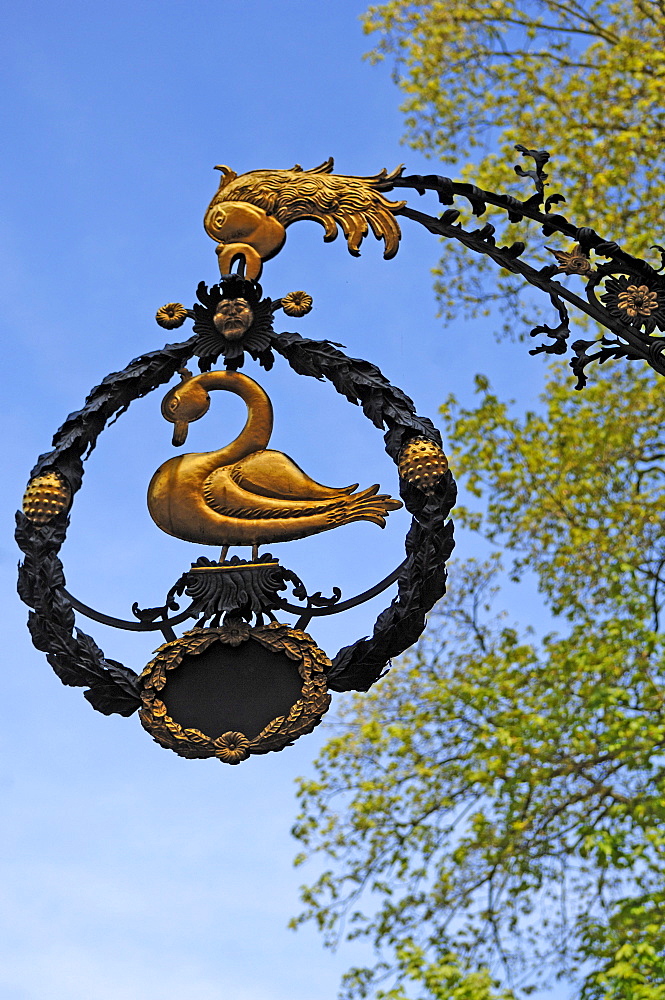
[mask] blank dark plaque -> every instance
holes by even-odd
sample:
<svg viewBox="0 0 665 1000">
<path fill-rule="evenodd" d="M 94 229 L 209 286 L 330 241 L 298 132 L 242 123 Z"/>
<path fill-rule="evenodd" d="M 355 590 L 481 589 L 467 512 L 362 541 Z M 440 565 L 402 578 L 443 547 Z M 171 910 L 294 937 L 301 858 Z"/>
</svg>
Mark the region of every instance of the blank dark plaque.
<svg viewBox="0 0 665 1000">
<path fill-rule="evenodd" d="M 214 740 L 229 731 L 242 733 L 251 741 L 275 718 L 287 715 L 294 703 L 301 697 L 303 681 L 299 674 L 297 663 L 282 653 L 272 652 L 256 642 L 249 640 L 235 647 L 217 641 L 200 654 L 184 656 L 176 669 L 168 672 L 166 684 L 161 694 L 169 716 L 183 728 L 195 728 Z"/>
</svg>

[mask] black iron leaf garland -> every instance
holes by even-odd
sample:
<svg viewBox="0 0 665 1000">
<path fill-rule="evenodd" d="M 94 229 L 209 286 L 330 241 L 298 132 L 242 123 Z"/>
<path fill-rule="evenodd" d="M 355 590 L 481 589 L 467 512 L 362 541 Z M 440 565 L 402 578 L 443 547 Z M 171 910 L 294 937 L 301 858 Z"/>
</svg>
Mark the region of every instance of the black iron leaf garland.
<svg viewBox="0 0 665 1000">
<path fill-rule="evenodd" d="M 25 557 L 19 568 L 18 593 L 30 608 L 29 625 L 34 645 L 47 654 L 48 661 L 64 684 L 85 687 L 84 697 L 101 713 L 129 716 L 141 706 L 137 672 L 106 657 L 92 638 L 75 626 L 74 610 L 62 591 L 65 585 L 64 569 L 58 555 L 70 522 L 66 513 L 40 528 L 18 512 L 16 540 Z M 444 476 L 434 498 L 403 482 L 399 492 L 413 518 L 406 540 L 407 558 L 398 582 L 398 595 L 378 617 L 371 638 L 363 638 L 339 651 L 327 676 L 331 690 L 367 690 L 384 672 L 390 659 L 412 645 L 424 631 L 426 614 L 445 592 L 446 574 L 445 564 L 453 549 L 453 525 L 447 519 L 457 494 L 451 473 Z M 311 341 L 295 333 L 271 334 L 270 344 L 298 374 L 327 380 L 352 403 L 358 404 L 375 426 L 385 430 L 386 451 L 396 463 L 402 446 L 412 437 L 419 435 L 441 444 L 441 436 L 429 419 L 417 416 L 413 402 L 401 390 L 391 385 L 372 363 L 348 358 L 337 346 L 327 341 Z M 132 401 L 169 382 L 175 373 L 197 352 L 198 336 L 138 357 L 119 373 L 112 373 L 90 392 L 82 409 L 71 414 L 53 438 L 53 450 L 40 457 L 30 477 L 55 470 L 66 479 L 75 495 L 82 483 L 84 459 L 90 455 L 103 428 L 126 411 Z"/>
</svg>

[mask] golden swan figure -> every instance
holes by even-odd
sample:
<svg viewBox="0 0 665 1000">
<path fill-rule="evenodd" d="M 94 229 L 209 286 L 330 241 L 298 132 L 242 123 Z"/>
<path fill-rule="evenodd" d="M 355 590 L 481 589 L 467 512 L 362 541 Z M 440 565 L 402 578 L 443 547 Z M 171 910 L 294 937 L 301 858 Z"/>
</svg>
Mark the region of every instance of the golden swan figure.
<svg viewBox="0 0 665 1000">
<path fill-rule="evenodd" d="M 154 473 L 148 489 L 148 506 L 151 517 L 163 531 L 184 540 L 211 545 L 253 545 L 298 539 L 358 520 L 367 520 L 384 527 L 388 512 L 402 507 L 401 503 L 386 495 L 378 495 L 378 484 L 356 493 L 357 484 L 344 488 L 326 487 L 313 480 L 284 453 L 267 449 L 273 426 L 273 412 L 270 399 L 260 385 L 246 375 L 231 371 L 214 371 L 195 376 L 183 369 L 181 384 L 168 392 L 162 403 L 162 416 L 174 424 L 173 445 L 185 443 L 189 423 L 203 416 L 210 407 L 209 390 L 221 389 L 235 393 L 246 403 L 248 411 L 246 424 L 237 438 L 225 447 L 212 452 L 184 454 L 166 461 Z"/>
</svg>

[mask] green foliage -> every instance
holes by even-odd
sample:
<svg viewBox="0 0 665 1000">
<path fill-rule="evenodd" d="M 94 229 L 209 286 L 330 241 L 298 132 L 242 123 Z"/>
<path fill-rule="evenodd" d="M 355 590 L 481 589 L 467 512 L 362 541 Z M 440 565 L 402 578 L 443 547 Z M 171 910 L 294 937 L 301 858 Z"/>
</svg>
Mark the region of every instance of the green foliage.
<svg viewBox="0 0 665 1000">
<path fill-rule="evenodd" d="M 582 994 L 584 1000 L 661 1000 L 665 997 L 665 894 L 661 891 L 642 898 L 623 900 L 615 908 L 606 926 L 590 921 L 582 928 L 585 950 L 605 960 L 600 969 L 589 976 Z"/>
<path fill-rule="evenodd" d="M 340 732 L 328 741 L 315 765 L 315 778 L 300 781 L 301 814 L 294 830 L 306 857 L 322 856 L 326 870 L 303 891 L 304 911 L 294 923 L 313 919 L 331 947 L 344 938 L 366 937 L 376 948 L 377 965 L 348 973 L 344 994 L 399 1000 L 517 1000 L 560 978 L 577 984 L 579 1000 L 665 1000 L 665 647 L 658 629 L 665 561 L 662 522 L 665 504 L 665 395 L 655 375 L 626 366 L 610 368 L 605 378 L 581 395 L 568 388 L 560 368 L 550 379 L 543 411 L 517 419 L 480 378 L 478 407 L 461 410 L 451 398 L 443 410 L 448 440 L 457 442 L 451 465 L 481 509 L 461 511 L 467 525 L 506 550 L 514 577 L 533 572 L 547 607 L 558 616 L 562 631 L 540 637 L 492 613 L 502 560 L 497 552 L 484 565 L 471 561 L 454 568 L 449 595 L 433 616 L 424 642 L 367 695 L 355 697 L 342 712 Z"/>
<path fill-rule="evenodd" d="M 661 207 L 665 192 L 662 153 L 665 130 L 665 5 L 662 0 L 392 0 L 371 6 L 364 19 L 365 31 L 379 34 L 372 57 L 393 59 L 396 79 L 404 94 L 408 144 L 447 165 L 466 164 L 471 153 L 480 160 L 461 174 L 481 187 L 505 191 L 511 184 L 511 166 L 515 161 L 514 144 L 547 149 L 554 155 L 555 188 L 567 197 L 566 213 L 580 225 L 589 225 L 640 255 L 662 238 Z M 504 277 L 498 285 L 493 277 L 489 291 L 482 281 L 483 265 L 457 247 L 445 245 L 438 289 L 450 314 L 464 302 L 470 309 L 498 298 L 518 308 L 515 280 Z M 524 182 L 516 190 L 524 197 Z"/>
<path fill-rule="evenodd" d="M 649 617 L 657 630 L 663 553 L 662 528 L 665 506 L 663 484 L 665 441 L 658 419 L 664 412 L 662 379 L 624 364 L 580 393 L 571 390 L 563 367 L 549 383 L 544 398 L 548 406 L 540 413 L 527 412 L 522 420 L 509 416 L 508 408 L 493 395 L 485 377 L 475 378 L 481 404 L 473 410 L 459 410 L 452 396 L 443 407 L 454 468 L 472 497 L 485 499 L 488 508 L 482 519 L 462 506 L 455 508 L 456 521 L 483 532 L 493 543 L 503 539 L 516 556 L 512 570 L 516 578 L 525 566 L 537 573 L 540 586 L 557 614 L 563 613 L 574 620 L 597 622 L 600 614 L 645 622 Z"/>
</svg>

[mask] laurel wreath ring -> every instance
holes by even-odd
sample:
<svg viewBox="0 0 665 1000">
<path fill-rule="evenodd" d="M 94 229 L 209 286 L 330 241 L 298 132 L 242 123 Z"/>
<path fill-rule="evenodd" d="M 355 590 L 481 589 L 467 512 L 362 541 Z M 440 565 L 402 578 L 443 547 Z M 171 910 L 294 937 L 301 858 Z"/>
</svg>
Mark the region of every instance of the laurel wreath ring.
<svg viewBox="0 0 665 1000">
<path fill-rule="evenodd" d="M 83 695 L 98 712 L 128 716 L 141 708 L 141 686 L 137 672 L 104 655 L 91 636 L 76 627 L 74 609 L 65 590 L 64 568 L 58 556 L 69 524 L 68 511 L 54 516 L 47 524 L 37 525 L 18 511 L 16 538 L 25 560 L 19 565 L 18 593 L 31 610 L 27 621 L 35 647 L 45 652 L 48 661 L 63 684 L 87 688 Z M 377 617 L 372 634 L 340 649 L 326 673 L 327 687 L 333 691 L 366 690 L 384 673 L 391 659 L 410 647 L 424 631 L 427 614 L 445 592 L 446 562 L 453 548 L 453 526 L 448 517 L 457 495 L 451 472 L 445 473 L 432 496 L 401 480 L 400 494 L 413 519 L 405 540 L 406 557 L 398 576 L 398 595 Z M 376 366 L 366 361 L 349 358 L 332 342 L 305 339 L 298 334 L 269 331 L 270 348 L 286 360 L 295 373 L 329 381 L 348 401 L 359 405 L 375 426 L 385 430 L 385 450 L 396 464 L 401 450 L 411 437 L 422 437 L 441 445 L 440 434 L 429 419 L 418 416 L 408 395 L 387 381 Z M 82 485 L 84 462 L 93 451 L 99 434 L 137 399 L 170 381 L 196 352 L 197 334 L 187 340 L 138 357 L 120 372 L 110 374 L 90 392 L 82 409 L 70 414 L 53 438 L 53 449 L 39 458 L 30 478 L 55 471 L 68 483 L 73 497 Z"/>
</svg>

